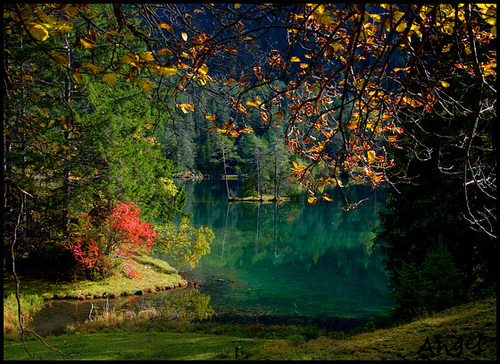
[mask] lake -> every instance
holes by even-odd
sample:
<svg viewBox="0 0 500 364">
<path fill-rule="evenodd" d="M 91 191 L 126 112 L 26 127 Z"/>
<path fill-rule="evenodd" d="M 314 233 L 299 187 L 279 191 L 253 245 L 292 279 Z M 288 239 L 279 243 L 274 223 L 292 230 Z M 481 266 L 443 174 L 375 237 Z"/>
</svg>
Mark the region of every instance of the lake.
<svg viewBox="0 0 500 364">
<path fill-rule="evenodd" d="M 353 186 L 346 190 L 352 203 L 367 197 L 370 199 L 354 210 L 344 211 L 343 200 L 338 192 L 332 192 L 334 202 L 321 201 L 313 206 L 307 202 L 307 195 L 301 196 L 298 201 L 274 203 L 239 202 L 227 203 L 225 182 L 220 180 L 184 181 L 186 191 L 190 194 L 184 210 L 192 214 L 191 223 L 194 227 L 203 226 L 211 228 L 215 235 L 210 254 L 203 257 L 193 270 L 186 266 L 178 267 L 182 275 L 191 281 L 199 282 L 201 292 L 210 296 L 210 303 L 215 311 L 214 317 L 231 317 L 233 321 L 240 317 L 276 318 L 272 322 L 281 322 L 286 317 L 364 319 L 393 305 L 387 294 L 387 278 L 381 266 L 381 255 L 377 250 L 373 250 L 371 241 L 378 223 L 377 215 L 386 197 L 385 191 L 364 186 Z M 242 181 L 229 181 L 231 190 L 238 191 Z"/>
<path fill-rule="evenodd" d="M 87 320 L 93 303 L 101 314 L 106 306 L 115 309 L 139 310 L 149 307 L 184 307 L 188 301 L 193 309 L 204 313 L 207 306 L 214 309 L 211 321 L 227 323 L 315 324 L 329 330 L 349 330 L 367 322 L 370 316 L 393 306 L 386 289 L 387 279 L 381 264 L 381 254 L 372 248 L 371 241 L 378 224 L 377 215 L 386 197 L 385 191 L 380 189 L 373 190 L 368 186 L 353 186 L 346 190 L 351 202 L 370 198 L 355 210 L 344 211 L 342 198 L 338 192 L 332 192 L 333 202 L 320 201 L 313 206 L 307 202 L 307 195 L 303 195 L 296 201 L 275 203 L 227 202 L 225 182 L 220 180 L 182 181 L 189 196 L 184 210 L 192 214 L 191 223 L 194 227 L 205 226 L 211 228 L 215 235 L 209 255 L 204 255 L 194 268 L 173 263 L 168 257 L 162 257 L 178 269 L 183 277 L 198 284 L 197 288 L 189 287 L 177 290 L 156 292 L 145 295 L 108 300 L 87 300 L 82 302 L 73 300 L 56 300 L 48 302 L 34 319 L 34 329 L 41 334 L 62 334 L 66 325 Z M 232 190 L 239 191 L 242 181 L 229 181 Z"/>
</svg>

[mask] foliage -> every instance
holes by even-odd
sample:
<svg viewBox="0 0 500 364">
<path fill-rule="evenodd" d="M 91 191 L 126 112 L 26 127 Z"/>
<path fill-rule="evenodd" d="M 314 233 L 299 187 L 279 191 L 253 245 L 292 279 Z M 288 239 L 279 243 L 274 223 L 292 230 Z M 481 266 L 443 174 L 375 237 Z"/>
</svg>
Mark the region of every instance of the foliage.
<svg viewBox="0 0 500 364">
<path fill-rule="evenodd" d="M 292 166 L 292 172 L 311 195 L 310 202 L 331 198 L 320 191 L 328 183 L 343 189 L 338 179 L 339 172 L 347 172 L 352 179 L 366 180 L 374 187 L 390 179 L 389 171 L 396 165 L 390 156 L 390 148 L 399 147 L 399 135 L 412 132 L 402 126 L 409 121 L 422 129 L 421 120 L 428 115 L 442 116 L 443 121 L 453 115 L 470 116 L 471 122 L 460 132 L 445 135 L 462 140 L 460 150 L 466 157 L 462 165 L 453 167 L 454 172 L 463 173 L 468 218 L 472 226 L 492 235 L 493 209 L 488 205 L 475 206 L 468 197 L 468 191 L 479 186 L 490 204 L 493 195 L 495 168 L 488 162 L 478 161 L 472 152 L 476 137 L 486 137 L 481 123 L 494 113 L 495 97 L 488 94 L 496 79 L 496 52 L 492 47 L 496 34 L 496 6 L 492 4 L 290 4 L 217 4 L 111 5 L 63 5 L 13 5 L 4 9 L 8 35 L 24 34 L 54 65 L 65 71 L 79 84 L 86 73 L 110 87 L 117 87 L 125 82 L 141 90 L 147 98 L 165 112 L 173 105 L 186 115 L 200 107 L 203 113 L 201 118 L 212 125 L 209 129 L 231 137 L 271 127 L 284 127 L 285 146 L 305 162 Z M 452 94 L 457 75 L 478 96 L 470 106 L 463 107 L 461 98 Z M 216 99 L 215 103 L 229 105 L 229 111 L 215 113 L 200 101 L 202 92 Z M 417 147 L 408 149 L 415 154 L 432 150 L 417 142 Z M 312 172 L 319 166 L 331 171 L 328 175 L 318 177 Z M 254 115 L 260 116 L 260 127 L 248 123 Z M 212 27 L 205 19 L 222 19 Z M 179 14 L 185 14 L 185 23 L 177 22 Z M 68 55 L 78 51 L 78 62 Z M 63 44 L 66 53 L 52 46 Z M 82 28 L 89 29 L 85 35 L 77 32 Z M 343 194 L 347 209 L 350 204 Z"/>
<path fill-rule="evenodd" d="M 425 258 L 422 264 L 418 266 L 404 262 L 401 269 L 397 270 L 398 285 L 393 288 L 392 296 L 400 311 L 410 311 L 410 315 L 405 315 L 408 317 L 419 315 L 420 316 L 429 312 L 440 311 L 446 308 L 450 307 L 459 302 L 463 295 L 462 289 L 463 283 L 460 273 L 456 266 L 451 255 L 445 246 L 441 244 L 436 248 L 430 251 Z"/>
<path fill-rule="evenodd" d="M 140 210 L 136 205 L 122 203 L 111 207 L 108 216 L 101 216 L 82 213 L 79 219 L 79 223 L 73 235 L 63 244 L 66 249 L 70 250 L 73 256 L 88 274 L 89 278 L 95 278 L 94 272 L 99 271 L 104 277 L 110 274 L 115 265 L 117 259 L 123 260 L 122 269 L 125 274 L 131 278 L 137 277 L 132 258 L 141 253 L 146 253 L 152 249 L 156 233 L 152 228 L 151 224 L 142 221 L 139 216 Z"/>
<path fill-rule="evenodd" d="M 200 227 L 197 229 L 189 225 L 190 221 L 188 218 L 182 218 L 179 225 L 171 224 L 160 226 L 158 230 L 158 238 L 155 244 L 154 249 L 159 252 L 174 258 L 174 261 L 189 264 L 192 268 L 198 262 L 203 255 L 210 253 L 210 245 L 214 237 L 212 230 L 206 227 Z"/>
</svg>

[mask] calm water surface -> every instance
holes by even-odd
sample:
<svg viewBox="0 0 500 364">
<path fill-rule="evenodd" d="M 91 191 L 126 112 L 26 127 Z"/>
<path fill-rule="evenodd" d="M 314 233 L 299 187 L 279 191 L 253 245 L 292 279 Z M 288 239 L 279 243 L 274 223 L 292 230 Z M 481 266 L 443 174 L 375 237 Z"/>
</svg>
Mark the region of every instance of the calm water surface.
<svg viewBox="0 0 500 364">
<path fill-rule="evenodd" d="M 305 196 L 294 202 L 270 203 L 227 203 L 224 181 L 204 180 L 199 182 L 185 181 L 185 189 L 191 194 L 184 210 L 193 214 L 191 221 L 193 226 L 206 226 L 212 229 L 215 235 L 210 254 L 203 257 L 194 269 L 180 267 L 181 274 L 188 279 L 200 282 L 200 292 L 210 295 L 210 302 L 216 313 L 275 315 L 288 315 L 338 317 L 366 317 L 392 305 L 386 293 L 387 279 L 381 267 L 381 256 L 377 250 L 372 250 L 371 240 L 377 225 L 377 214 L 386 195 L 382 191 L 360 186 L 353 187 L 348 191 L 353 202 L 367 197 L 371 198 L 355 210 L 347 212 L 343 210 L 343 201 L 340 195 L 334 194 L 334 203 L 320 202 L 313 206 L 308 203 Z M 239 181 L 231 181 L 231 189 L 238 191 Z"/>
</svg>

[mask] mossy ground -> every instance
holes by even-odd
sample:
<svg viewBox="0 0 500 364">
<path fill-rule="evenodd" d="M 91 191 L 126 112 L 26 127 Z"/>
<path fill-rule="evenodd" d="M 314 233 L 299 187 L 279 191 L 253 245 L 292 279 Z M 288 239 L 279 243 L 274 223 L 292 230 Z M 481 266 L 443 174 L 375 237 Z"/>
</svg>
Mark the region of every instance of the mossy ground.
<svg viewBox="0 0 500 364">
<path fill-rule="evenodd" d="M 150 256 L 142 255 L 135 258 L 138 278 L 131 279 L 122 274 L 117 274 L 100 281 L 82 280 L 71 282 L 54 282 L 36 279 L 21 279 L 20 290 L 23 294 L 31 294 L 40 296 L 45 299 L 60 298 L 64 297 L 73 298 L 89 298 L 95 296 L 103 296 L 129 294 L 134 294 L 138 291 L 142 291 L 146 292 L 159 289 L 176 287 L 180 285 L 186 285 L 188 282 L 179 275 L 177 270 L 164 261 Z M 4 293 L 15 293 L 15 283 L 13 278 L 4 279 Z"/>
</svg>

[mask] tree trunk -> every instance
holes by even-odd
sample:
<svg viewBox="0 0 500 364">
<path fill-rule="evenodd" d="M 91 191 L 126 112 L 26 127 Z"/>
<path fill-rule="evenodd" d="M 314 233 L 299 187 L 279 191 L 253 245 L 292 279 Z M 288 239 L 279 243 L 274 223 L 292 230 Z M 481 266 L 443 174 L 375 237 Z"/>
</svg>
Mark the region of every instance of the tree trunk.
<svg viewBox="0 0 500 364">
<path fill-rule="evenodd" d="M 275 161 L 274 180 L 274 200 L 277 201 L 278 193 L 278 189 L 277 184 L 278 186 L 277 169 L 277 163 L 278 155 L 277 151 L 278 147 L 278 144 L 276 144 L 275 149 Z"/>
<path fill-rule="evenodd" d="M 63 233 L 65 237 L 69 236 L 70 232 L 70 204 L 71 188 L 70 183 L 71 173 L 71 169 L 67 164 L 64 171 L 63 182 L 64 200 L 62 221 L 63 227 Z M 71 83 L 68 75 L 65 79 L 64 100 L 67 106 L 69 107 L 69 103 L 71 99 Z M 64 131 L 64 137 L 68 147 L 72 146 L 71 145 L 71 130 L 68 124 L 67 127 Z M 66 152 L 66 160 L 70 159 L 71 148 L 68 148 Z M 69 47 L 67 47 L 68 59 L 69 57 Z"/>
<path fill-rule="evenodd" d="M 230 196 L 229 191 L 227 175 L 227 168 L 226 164 L 225 151 L 223 146 L 222 150 L 222 154 L 224 170 L 224 173 L 226 188 L 227 195 L 228 201 Z"/>
</svg>

